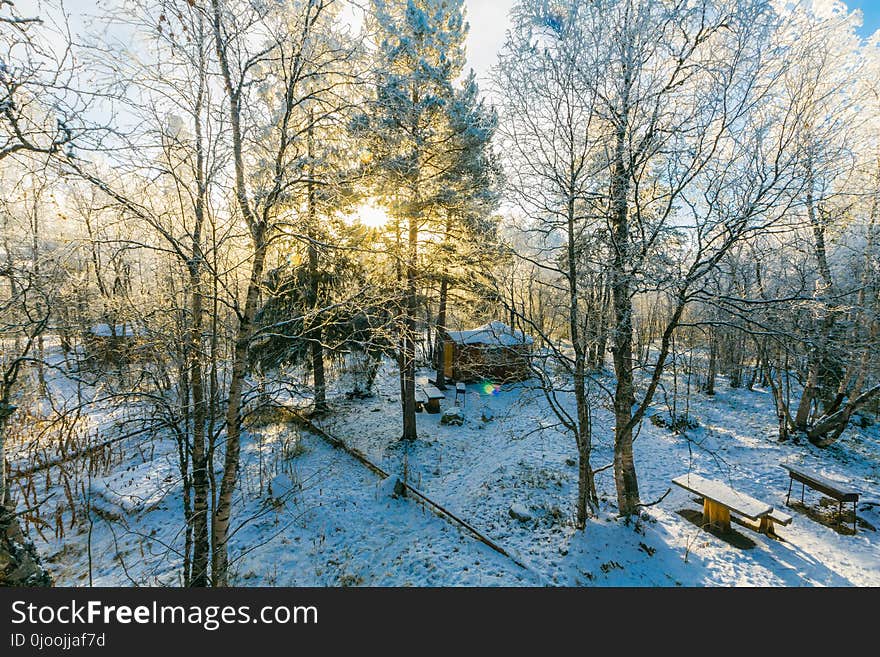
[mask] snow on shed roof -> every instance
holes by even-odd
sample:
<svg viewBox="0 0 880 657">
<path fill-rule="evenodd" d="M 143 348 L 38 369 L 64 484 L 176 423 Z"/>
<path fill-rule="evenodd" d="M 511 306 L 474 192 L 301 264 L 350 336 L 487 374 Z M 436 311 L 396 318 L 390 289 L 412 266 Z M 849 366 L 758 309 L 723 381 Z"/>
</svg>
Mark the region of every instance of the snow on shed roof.
<svg viewBox="0 0 880 657">
<path fill-rule="evenodd" d="M 496 320 L 474 329 L 458 331 L 448 331 L 449 338 L 454 342 L 461 344 L 476 345 L 478 344 L 500 346 L 532 345 L 534 340 L 521 331 L 513 329 L 502 322 Z"/>
<path fill-rule="evenodd" d="M 90 329 L 90 334 L 101 337 L 109 337 L 114 334 L 113 330 L 109 324 L 103 323 L 92 326 Z M 115 335 L 120 336 L 124 335 L 129 336 L 135 335 L 144 332 L 129 324 L 120 324 L 115 326 Z"/>
</svg>

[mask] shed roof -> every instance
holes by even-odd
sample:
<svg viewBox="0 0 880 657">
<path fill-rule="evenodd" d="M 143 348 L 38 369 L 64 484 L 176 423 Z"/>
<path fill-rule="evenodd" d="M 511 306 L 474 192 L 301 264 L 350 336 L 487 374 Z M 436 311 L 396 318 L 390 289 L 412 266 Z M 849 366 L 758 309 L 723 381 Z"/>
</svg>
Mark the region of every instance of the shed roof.
<svg viewBox="0 0 880 657">
<path fill-rule="evenodd" d="M 500 321 L 496 320 L 471 330 L 453 331 L 447 332 L 450 339 L 457 344 L 469 345 L 511 346 L 528 345 L 533 344 L 533 339 L 522 332 L 514 329 Z"/>
<path fill-rule="evenodd" d="M 89 330 L 92 335 L 100 337 L 109 337 L 114 335 L 114 328 L 115 330 L 115 335 L 120 336 L 124 335 L 128 336 L 132 336 L 143 333 L 143 331 L 129 323 L 116 325 L 113 327 L 106 323 L 102 323 L 91 326 Z"/>
</svg>

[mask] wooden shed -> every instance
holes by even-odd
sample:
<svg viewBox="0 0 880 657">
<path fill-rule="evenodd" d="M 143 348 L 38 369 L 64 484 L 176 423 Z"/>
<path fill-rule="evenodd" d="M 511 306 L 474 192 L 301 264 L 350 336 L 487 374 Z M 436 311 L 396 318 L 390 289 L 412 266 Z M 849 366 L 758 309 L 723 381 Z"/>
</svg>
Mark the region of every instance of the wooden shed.
<svg viewBox="0 0 880 657">
<path fill-rule="evenodd" d="M 458 381 L 472 382 L 486 380 L 499 383 L 525 380 L 531 377 L 531 353 L 534 340 L 522 332 L 514 329 L 500 321 L 494 321 L 474 329 L 458 331 L 447 331 L 448 339 L 444 344 L 443 363 L 445 377 Z"/>
<path fill-rule="evenodd" d="M 105 362 L 120 363 L 132 362 L 138 358 L 142 347 L 143 331 L 129 323 L 115 325 L 99 324 L 89 327 L 83 334 L 83 344 L 87 358 Z"/>
</svg>

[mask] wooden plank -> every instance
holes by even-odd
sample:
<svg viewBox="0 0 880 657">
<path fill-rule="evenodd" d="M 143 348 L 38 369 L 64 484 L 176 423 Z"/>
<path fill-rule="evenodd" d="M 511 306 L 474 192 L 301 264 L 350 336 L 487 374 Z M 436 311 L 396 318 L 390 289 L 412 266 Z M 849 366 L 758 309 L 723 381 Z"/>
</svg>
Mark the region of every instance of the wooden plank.
<svg viewBox="0 0 880 657">
<path fill-rule="evenodd" d="M 841 502 L 854 502 L 858 501 L 860 493 L 849 487 L 844 483 L 835 481 L 814 472 L 793 465 L 785 464 L 780 464 L 784 468 L 788 470 L 791 478 L 812 488 L 828 495 Z"/>
<path fill-rule="evenodd" d="M 790 525 L 794 517 L 777 509 L 773 509 L 773 511 L 765 517 L 769 519 L 776 523 L 785 526 Z"/>
<path fill-rule="evenodd" d="M 752 520 L 756 520 L 772 512 L 772 506 L 766 503 L 739 492 L 720 482 L 709 480 L 694 474 L 687 474 L 671 479 L 673 483 L 704 498 L 728 508 L 738 514 Z"/>
</svg>

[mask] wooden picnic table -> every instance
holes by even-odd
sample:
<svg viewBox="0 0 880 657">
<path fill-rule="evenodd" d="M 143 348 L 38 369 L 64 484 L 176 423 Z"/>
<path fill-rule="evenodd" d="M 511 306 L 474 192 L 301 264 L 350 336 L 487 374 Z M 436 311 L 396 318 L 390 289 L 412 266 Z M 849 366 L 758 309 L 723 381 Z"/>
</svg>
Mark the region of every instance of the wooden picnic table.
<svg viewBox="0 0 880 657">
<path fill-rule="evenodd" d="M 415 391 L 415 408 L 416 412 L 421 412 L 428 401 L 427 395 L 424 392 L 420 387 L 417 387 Z"/>
<path fill-rule="evenodd" d="M 789 503 L 793 483 L 797 481 L 802 484 L 801 504 L 804 504 L 804 492 L 806 486 L 830 496 L 838 502 L 839 510 L 838 519 L 842 518 L 844 502 L 853 502 L 853 532 L 857 532 L 857 504 L 860 493 L 846 484 L 841 482 L 835 481 L 817 473 L 796 465 L 781 463 L 780 465 L 789 472 L 790 480 L 786 503 Z"/>
<path fill-rule="evenodd" d="M 444 393 L 434 386 L 430 385 L 421 387 L 427 400 L 426 408 L 428 413 L 440 413 L 440 400 L 445 398 Z"/>
<path fill-rule="evenodd" d="M 730 517 L 731 511 L 750 520 L 759 522 L 758 530 L 771 536 L 775 534 L 774 523 L 788 525 L 791 521 L 791 516 L 774 510 L 771 505 L 740 492 L 721 482 L 706 479 L 698 475 L 690 473 L 672 479 L 672 483 L 698 495 L 703 499 L 703 522 L 715 526 L 725 532 L 730 530 Z"/>
</svg>

